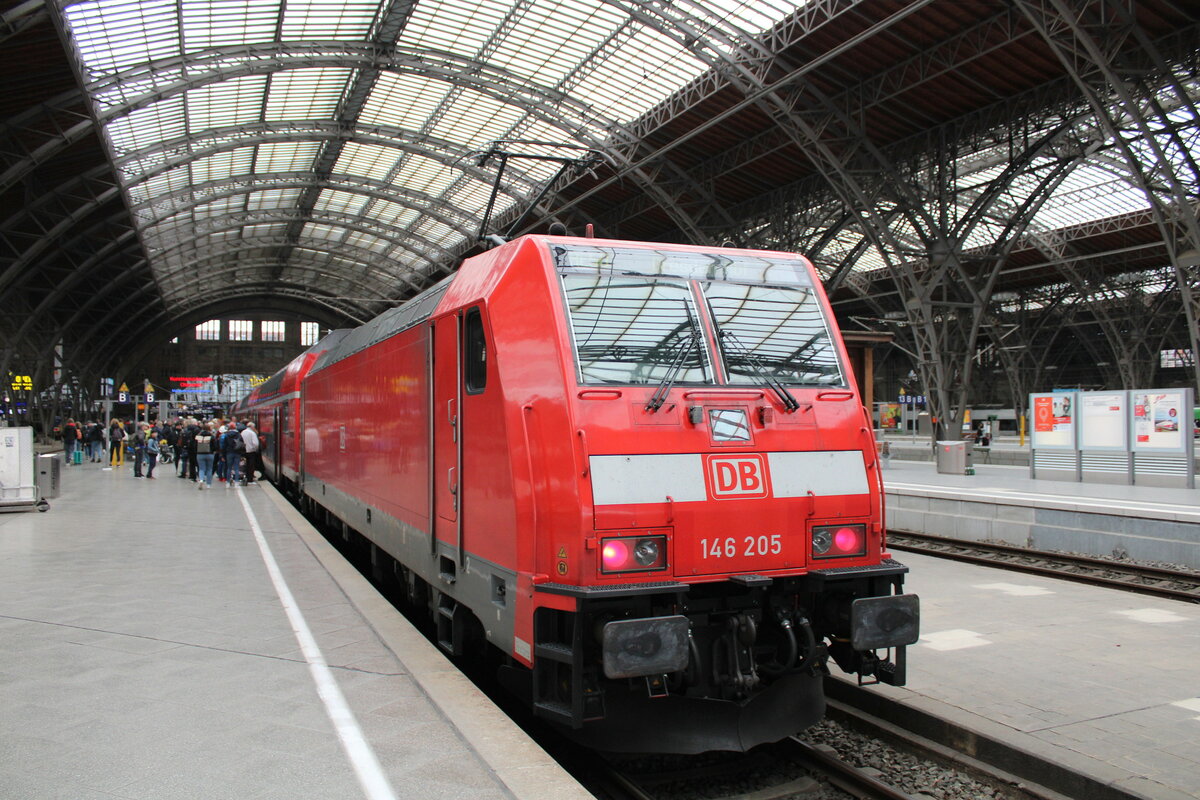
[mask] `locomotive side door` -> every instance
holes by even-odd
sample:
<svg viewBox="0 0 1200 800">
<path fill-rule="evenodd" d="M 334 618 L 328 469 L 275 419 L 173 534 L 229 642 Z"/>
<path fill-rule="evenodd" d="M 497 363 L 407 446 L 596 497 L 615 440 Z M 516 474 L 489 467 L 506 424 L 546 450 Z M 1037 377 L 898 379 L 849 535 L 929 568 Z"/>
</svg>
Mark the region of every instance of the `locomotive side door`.
<svg viewBox="0 0 1200 800">
<path fill-rule="evenodd" d="M 462 390 L 460 365 L 461 313 L 455 312 L 432 321 L 433 351 L 432 376 L 432 455 L 431 494 L 436 510 L 433 516 L 435 539 L 455 547 L 459 544 L 458 523 L 459 519 L 461 430 L 461 404 Z"/>
</svg>

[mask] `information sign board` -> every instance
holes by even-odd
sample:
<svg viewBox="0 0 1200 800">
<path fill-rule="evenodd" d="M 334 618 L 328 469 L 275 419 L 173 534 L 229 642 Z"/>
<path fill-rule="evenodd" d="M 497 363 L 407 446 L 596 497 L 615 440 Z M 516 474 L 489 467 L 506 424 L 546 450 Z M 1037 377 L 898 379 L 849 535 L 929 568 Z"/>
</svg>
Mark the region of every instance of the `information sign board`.
<svg viewBox="0 0 1200 800">
<path fill-rule="evenodd" d="M 1077 392 L 1056 392 L 1055 393 L 1030 395 L 1030 407 L 1033 412 L 1033 422 L 1031 440 L 1033 449 L 1076 449 L 1076 436 Z"/>
<path fill-rule="evenodd" d="M 1191 433 L 1189 429 L 1191 402 L 1188 389 L 1164 389 L 1160 390 L 1138 390 L 1134 392 L 1131 407 L 1132 446 L 1134 451 L 1185 452 L 1190 441 Z"/>
<path fill-rule="evenodd" d="M 1085 392 L 1078 395 L 1080 418 L 1080 450 L 1103 450 L 1128 451 L 1128 396 L 1125 391 L 1119 392 Z"/>
</svg>

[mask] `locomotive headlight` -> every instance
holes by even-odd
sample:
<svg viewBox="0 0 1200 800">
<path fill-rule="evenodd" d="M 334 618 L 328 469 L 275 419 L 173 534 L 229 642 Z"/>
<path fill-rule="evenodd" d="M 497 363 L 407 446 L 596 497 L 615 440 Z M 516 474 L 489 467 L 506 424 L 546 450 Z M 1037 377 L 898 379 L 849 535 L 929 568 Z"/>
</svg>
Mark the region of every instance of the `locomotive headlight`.
<svg viewBox="0 0 1200 800">
<path fill-rule="evenodd" d="M 600 548 L 602 573 L 653 571 L 666 569 L 666 536 L 628 536 L 624 537 L 602 539 Z"/>
<path fill-rule="evenodd" d="M 634 559 L 641 566 L 645 567 L 650 566 L 656 563 L 660 560 L 660 547 L 657 539 L 646 538 L 638 540 L 634 548 Z"/>
<path fill-rule="evenodd" d="M 815 528 L 812 533 L 812 551 L 814 556 L 822 556 L 828 553 L 833 541 L 832 536 L 831 529 L 827 528 Z"/>
<path fill-rule="evenodd" d="M 866 554 L 866 524 L 820 526 L 812 528 L 812 554 L 814 558 L 828 558 L 862 556 Z"/>
</svg>

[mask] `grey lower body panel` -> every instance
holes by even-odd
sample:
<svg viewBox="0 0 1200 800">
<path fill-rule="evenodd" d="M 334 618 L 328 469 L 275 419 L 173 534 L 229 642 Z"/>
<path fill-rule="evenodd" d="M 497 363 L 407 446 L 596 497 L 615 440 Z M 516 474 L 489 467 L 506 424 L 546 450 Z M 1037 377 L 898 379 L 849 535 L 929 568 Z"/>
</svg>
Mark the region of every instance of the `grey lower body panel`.
<svg viewBox="0 0 1200 800">
<path fill-rule="evenodd" d="M 457 561 L 457 548 L 439 542 L 436 553 L 431 548 L 429 532 L 402 521 L 350 494 L 310 476 L 305 478 L 304 494 L 414 573 L 435 589 L 471 609 L 482 625 L 488 641 L 507 654 L 513 653 L 516 588 L 516 572 L 467 553 L 451 582 L 444 579 L 440 569 L 441 558 Z"/>
</svg>

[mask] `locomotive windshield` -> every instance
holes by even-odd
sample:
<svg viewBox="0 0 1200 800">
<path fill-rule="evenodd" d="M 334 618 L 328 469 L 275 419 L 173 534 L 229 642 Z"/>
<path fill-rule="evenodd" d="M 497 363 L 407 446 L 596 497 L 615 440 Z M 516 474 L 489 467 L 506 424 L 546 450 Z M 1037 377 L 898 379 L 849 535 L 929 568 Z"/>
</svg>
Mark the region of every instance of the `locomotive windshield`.
<svg viewBox="0 0 1200 800">
<path fill-rule="evenodd" d="M 676 383 L 716 383 L 717 377 L 709 362 L 709 352 L 720 357 L 722 381 L 735 385 L 794 385 L 845 386 L 843 373 L 817 293 L 803 260 L 720 252 L 702 253 L 664 250 L 553 244 L 550 250 L 562 279 L 581 384 L 655 384 L 667 378 Z M 699 314 L 709 315 L 709 326 L 700 325 Z M 704 327 L 715 333 L 717 343 L 710 342 Z"/>
<path fill-rule="evenodd" d="M 629 276 L 573 275 L 562 276 L 573 332 L 578 365 L 582 383 L 631 384 L 658 383 L 671 374 L 679 383 L 709 383 L 710 368 L 704 348 L 697 344 L 700 335 L 694 300 L 686 281 Z"/>
</svg>

